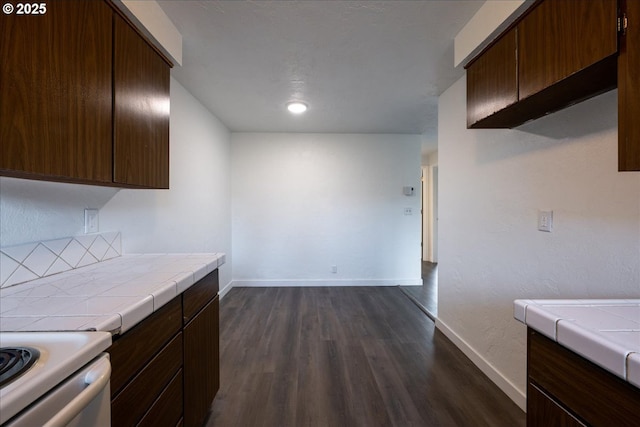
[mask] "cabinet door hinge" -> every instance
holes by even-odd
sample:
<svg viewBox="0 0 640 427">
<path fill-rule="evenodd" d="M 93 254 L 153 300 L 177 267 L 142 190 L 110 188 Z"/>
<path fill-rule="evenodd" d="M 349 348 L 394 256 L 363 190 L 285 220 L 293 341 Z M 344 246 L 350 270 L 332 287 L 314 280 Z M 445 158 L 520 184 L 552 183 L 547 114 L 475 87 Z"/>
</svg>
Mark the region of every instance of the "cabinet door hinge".
<svg viewBox="0 0 640 427">
<path fill-rule="evenodd" d="M 623 36 L 626 35 L 626 31 L 628 26 L 628 22 L 626 13 L 623 12 L 618 18 L 617 27 L 618 33 Z"/>
</svg>

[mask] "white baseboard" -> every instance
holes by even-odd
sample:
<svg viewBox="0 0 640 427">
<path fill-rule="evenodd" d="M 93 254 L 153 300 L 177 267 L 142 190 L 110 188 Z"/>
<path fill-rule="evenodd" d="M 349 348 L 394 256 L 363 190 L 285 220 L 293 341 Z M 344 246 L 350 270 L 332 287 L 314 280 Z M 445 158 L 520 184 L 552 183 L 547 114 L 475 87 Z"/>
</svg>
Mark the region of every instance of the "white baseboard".
<svg viewBox="0 0 640 427">
<path fill-rule="evenodd" d="M 233 280 L 230 287 L 327 287 L 350 286 L 418 286 L 422 284 L 422 278 L 419 279 L 384 279 L 380 280 L 374 279 L 355 279 L 333 280 L 322 280 L 324 279 L 310 280 L 285 279 L 283 280 Z"/>
<path fill-rule="evenodd" d="M 436 327 L 444 334 L 493 382 L 513 401 L 526 413 L 526 394 L 505 377 L 490 363 L 463 339 L 444 323 L 440 319 L 436 319 Z"/>
<path fill-rule="evenodd" d="M 219 290 L 219 297 L 221 301 L 227 293 L 233 288 L 233 281 L 230 282 Z"/>
</svg>

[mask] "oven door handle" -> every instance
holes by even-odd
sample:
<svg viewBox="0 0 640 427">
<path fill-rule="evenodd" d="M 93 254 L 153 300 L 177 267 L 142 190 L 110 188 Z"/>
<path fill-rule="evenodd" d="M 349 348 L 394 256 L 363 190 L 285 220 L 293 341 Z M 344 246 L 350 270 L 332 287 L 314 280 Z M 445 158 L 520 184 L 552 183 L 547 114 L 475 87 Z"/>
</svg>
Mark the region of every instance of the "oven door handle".
<svg viewBox="0 0 640 427">
<path fill-rule="evenodd" d="M 86 408 L 93 399 L 106 387 L 110 380 L 111 370 L 111 365 L 108 357 L 103 357 L 92 366 L 91 370 L 85 375 L 84 380 L 87 387 L 73 399 L 42 427 L 60 427 L 65 426 Z"/>
</svg>

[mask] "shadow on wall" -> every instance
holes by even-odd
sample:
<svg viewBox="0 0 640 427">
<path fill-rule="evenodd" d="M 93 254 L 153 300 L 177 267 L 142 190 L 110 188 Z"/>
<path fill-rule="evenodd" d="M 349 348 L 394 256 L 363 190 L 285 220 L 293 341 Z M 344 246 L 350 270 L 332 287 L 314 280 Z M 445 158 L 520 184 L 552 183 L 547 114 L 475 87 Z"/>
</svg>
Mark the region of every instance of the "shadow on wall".
<svg viewBox="0 0 640 427">
<path fill-rule="evenodd" d="M 617 129 L 617 89 L 524 124 L 512 130 L 477 130 L 473 132 L 494 132 L 495 137 L 489 143 L 485 142 L 480 143 L 476 146 L 478 163 L 483 164 L 555 147 L 562 144 L 582 143 L 581 139 L 587 136 Z"/>
</svg>

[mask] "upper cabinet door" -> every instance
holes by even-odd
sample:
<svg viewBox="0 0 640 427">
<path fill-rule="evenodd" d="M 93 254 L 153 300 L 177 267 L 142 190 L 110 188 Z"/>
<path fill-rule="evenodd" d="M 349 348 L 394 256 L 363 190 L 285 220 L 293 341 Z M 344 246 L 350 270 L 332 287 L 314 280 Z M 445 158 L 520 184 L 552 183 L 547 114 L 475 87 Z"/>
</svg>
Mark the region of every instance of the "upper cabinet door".
<svg viewBox="0 0 640 427">
<path fill-rule="evenodd" d="M 546 88 L 596 63 L 601 60 L 617 53 L 617 0 L 546 0 L 533 9 L 518 25 L 518 40 L 519 96 L 521 100 Z"/>
<path fill-rule="evenodd" d="M 33 178 L 53 177 L 57 180 L 83 182 L 112 182 L 112 69 L 112 10 L 102 1 L 66 0 L 40 3 L 47 8 L 37 15 L 0 14 L 0 172 L 5 175 Z"/>
<path fill-rule="evenodd" d="M 640 125 L 639 121 L 640 115 L 640 0 L 626 0 L 626 5 L 623 4 L 628 25 L 621 39 L 620 50 L 618 61 L 618 116 L 619 124 L 618 128 L 619 144 L 619 171 L 640 171 Z"/>
<path fill-rule="evenodd" d="M 468 128 L 477 127 L 502 127 L 501 123 L 496 123 L 495 114 L 518 101 L 517 41 L 515 27 L 501 37 L 498 41 L 472 63 L 467 70 L 467 124 Z"/>
<path fill-rule="evenodd" d="M 121 17 L 116 15 L 114 29 L 115 33 L 114 60 L 114 182 L 128 186 L 151 188 L 169 188 L 169 141 L 170 69 L 168 65 Z"/>
</svg>

